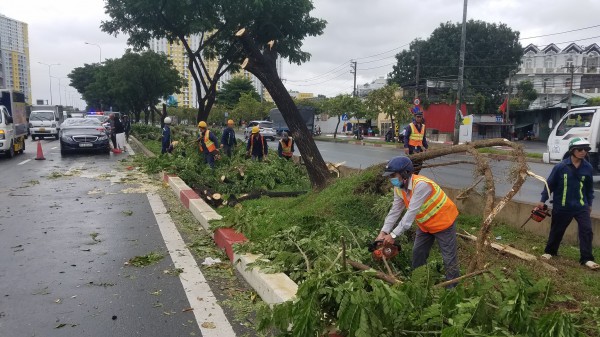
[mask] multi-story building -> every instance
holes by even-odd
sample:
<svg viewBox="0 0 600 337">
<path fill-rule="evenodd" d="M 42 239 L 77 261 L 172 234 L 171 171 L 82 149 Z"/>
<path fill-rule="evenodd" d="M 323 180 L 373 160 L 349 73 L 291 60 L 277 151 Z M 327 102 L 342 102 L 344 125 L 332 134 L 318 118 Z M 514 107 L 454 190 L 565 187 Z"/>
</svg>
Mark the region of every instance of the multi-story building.
<svg viewBox="0 0 600 337">
<path fill-rule="evenodd" d="M 150 42 L 150 49 L 158 53 L 164 53 L 167 57 L 173 61 L 174 65 L 184 79 L 187 84 L 182 88 L 181 93 L 176 95 L 177 101 L 181 107 L 198 107 L 198 97 L 196 89 L 196 85 L 188 69 L 188 57 L 184 46 L 179 42 L 170 43 L 165 39 L 152 39 Z M 258 79 L 254 75 L 242 69 L 239 73 L 226 73 L 222 75 L 217 84 L 217 91 L 221 88 L 223 84 L 230 80 L 233 77 L 243 77 L 249 79 L 253 84 L 260 96 L 269 101 L 270 97 Z M 218 64 L 218 60 L 209 60 L 206 64 L 208 74 L 212 77 L 216 72 Z M 188 40 L 191 49 L 196 50 L 200 43 L 201 39 L 200 35 L 191 35 Z M 278 60 L 277 65 L 278 72 L 281 78 L 281 60 Z"/>
<path fill-rule="evenodd" d="M 30 67 L 28 36 L 28 24 L 12 19 L 0 14 L 0 88 L 7 88 L 17 90 L 23 92 L 27 103 L 31 104 L 31 90 Z"/>
<path fill-rule="evenodd" d="M 572 43 L 563 49 L 559 48 L 554 44 L 550 44 L 543 48 L 530 44 L 524 48 L 521 67 L 513 79 L 513 84 L 525 81 L 531 81 L 538 94 L 538 98 L 530 105 L 530 109 L 536 109 L 557 106 L 569 93 L 571 89 L 576 93 L 582 93 L 588 96 L 600 96 L 600 48 L 596 43 L 586 46 L 582 46 Z"/>
<path fill-rule="evenodd" d="M 383 88 L 387 85 L 387 81 L 384 77 L 380 77 L 370 83 L 367 83 L 361 86 L 357 86 L 357 93 L 358 97 L 366 97 L 371 91 Z"/>
</svg>

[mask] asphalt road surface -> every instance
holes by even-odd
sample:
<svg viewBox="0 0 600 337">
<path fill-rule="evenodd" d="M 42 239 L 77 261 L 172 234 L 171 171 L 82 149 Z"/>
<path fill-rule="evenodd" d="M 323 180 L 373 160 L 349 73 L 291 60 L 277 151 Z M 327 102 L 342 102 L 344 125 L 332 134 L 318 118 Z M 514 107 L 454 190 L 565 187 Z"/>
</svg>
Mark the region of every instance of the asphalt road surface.
<svg viewBox="0 0 600 337">
<path fill-rule="evenodd" d="M 125 170 L 120 160 L 128 156 L 111 154 L 60 156 L 58 141 L 42 140 L 45 160 L 35 160 L 37 142 L 27 141 L 27 152 L 12 159 L 0 159 L 1 184 L 0 189 L 0 305 L 0 337 L 57 336 L 235 336 L 231 326 L 170 219 L 156 191 L 161 185 L 138 172 Z M 141 268 L 125 264 L 133 257 L 146 255 L 153 252 L 163 254 L 164 258 L 155 264 Z M 184 273 L 164 273 L 183 267 Z"/>
</svg>

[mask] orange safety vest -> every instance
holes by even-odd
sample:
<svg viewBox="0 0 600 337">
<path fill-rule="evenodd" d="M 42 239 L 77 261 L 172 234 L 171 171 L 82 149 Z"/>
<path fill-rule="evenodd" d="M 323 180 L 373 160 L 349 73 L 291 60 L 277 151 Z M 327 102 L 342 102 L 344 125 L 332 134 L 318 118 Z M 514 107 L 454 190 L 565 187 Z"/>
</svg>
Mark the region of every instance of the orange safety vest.
<svg viewBox="0 0 600 337">
<path fill-rule="evenodd" d="M 259 139 L 260 137 L 261 143 L 261 150 L 263 157 L 264 155 L 264 138 L 259 132 L 258 135 Z M 253 152 L 254 140 L 255 136 L 253 135 L 251 135 L 250 138 L 250 154 L 254 153 Z"/>
<path fill-rule="evenodd" d="M 210 131 L 208 130 L 206 130 L 204 138 L 204 143 L 206 146 L 209 153 L 211 153 L 216 150 L 216 146 L 215 146 L 214 142 L 211 141 L 209 135 L 210 137 Z M 202 152 L 203 152 L 203 148 L 201 143 L 199 141 L 199 151 Z"/>
<path fill-rule="evenodd" d="M 281 138 L 280 142 L 282 146 L 282 155 L 285 157 L 292 157 L 293 155 L 292 151 L 291 150 L 293 142 L 292 138 L 290 137 L 288 140 L 288 144 L 285 144 L 284 140 L 282 139 Z"/>
<path fill-rule="evenodd" d="M 411 133 L 409 137 L 409 145 L 417 147 L 418 146 L 423 146 L 423 140 L 425 133 L 425 124 L 421 124 L 421 131 L 419 132 L 416 127 L 414 123 L 410 123 L 409 125 L 411 129 Z"/>
<path fill-rule="evenodd" d="M 412 175 L 412 189 L 410 189 L 408 194 L 402 189 L 395 187 L 395 191 L 398 195 L 402 194 L 404 203 L 407 209 L 412 196 L 412 192 L 418 183 L 425 183 L 430 185 L 432 189 L 432 193 L 424 202 L 415 218 L 416 223 L 423 232 L 436 233 L 451 227 L 458 215 L 458 211 L 456 206 L 440 187 L 440 186 L 431 180 L 421 175 Z"/>
</svg>

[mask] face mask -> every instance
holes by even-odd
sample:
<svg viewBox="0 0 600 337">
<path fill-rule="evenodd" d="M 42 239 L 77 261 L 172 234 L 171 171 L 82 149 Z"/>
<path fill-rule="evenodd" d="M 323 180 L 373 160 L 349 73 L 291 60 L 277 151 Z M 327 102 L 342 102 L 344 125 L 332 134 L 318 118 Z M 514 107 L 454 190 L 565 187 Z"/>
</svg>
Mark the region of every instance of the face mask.
<svg viewBox="0 0 600 337">
<path fill-rule="evenodd" d="M 403 183 L 400 179 L 395 177 L 396 178 L 391 178 L 390 181 L 393 186 L 400 188 L 402 188 L 403 184 Z"/>
</svg>

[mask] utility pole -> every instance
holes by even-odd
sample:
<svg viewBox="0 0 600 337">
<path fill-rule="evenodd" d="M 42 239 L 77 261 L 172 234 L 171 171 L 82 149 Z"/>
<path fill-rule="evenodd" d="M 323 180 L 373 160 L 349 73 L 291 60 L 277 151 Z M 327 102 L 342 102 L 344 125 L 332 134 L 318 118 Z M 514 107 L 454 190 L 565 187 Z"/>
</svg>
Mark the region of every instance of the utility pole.
<svg viewBox="0 0 600 337">
<path fill-rule="evenodd" d="M 461 36 L 461 40 L 459 62 L 459 66 L 458 87 L 457 94 L 455 120 L 454 135 L 453 144 L 458 144 L 459 139 L 459 130 L 462 117 L 461 107 L 462 105 L 462 95 L 463 87 L 464 67 L 465 49 L 466 37 L 466 24 L 467 8 L 468 0 L 464 0 L 463 14 L 463 18 Z"/>
<path fill-rule="evenodd" d="M 513 77 L 512 71 L 509 71 L 509 79 L 507 96 L 506 100 L 506 122 L 510 124 L 510 97 L 512 90 L 512 75 Z M 508 129 L 509 134 L 507 138 L 512 140 L 513 129 L 509 124 Z"/>
<path fill-rule="evenodd" d="M 418 44 L 417 45 L 416 53 L 417 55 L 416 74 L 415 93 L 415 94 L 414 98 L 418 98 L 419 79 L 420 71 L 420 48 Z"/>
<path fill-rule="evenodd" d="M 353 93 L 353 97 L 357 97 L 358 95 L 356 85 L 356 72 L 357 62 L 355 61 L 351 61 L 351 69 L 350 74 L 351 72 L 354 76 Z"/>
<path fill-rule="evenodd" d="M 571 74 L 570 80 L 570 84 L 568 98 L 568 102 L 567 111 L 571 110 L 571 105 L 573 88 L 574 72 L 575 68 L 573 64 L 566 68 L 568 68 Z"/>
</svg>

